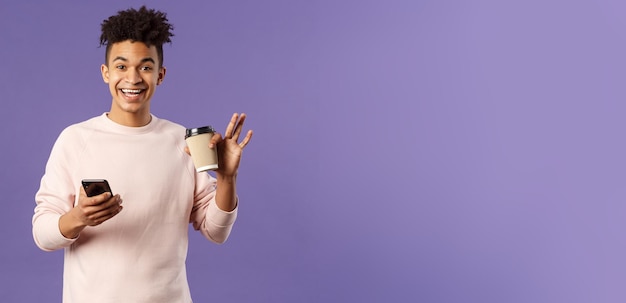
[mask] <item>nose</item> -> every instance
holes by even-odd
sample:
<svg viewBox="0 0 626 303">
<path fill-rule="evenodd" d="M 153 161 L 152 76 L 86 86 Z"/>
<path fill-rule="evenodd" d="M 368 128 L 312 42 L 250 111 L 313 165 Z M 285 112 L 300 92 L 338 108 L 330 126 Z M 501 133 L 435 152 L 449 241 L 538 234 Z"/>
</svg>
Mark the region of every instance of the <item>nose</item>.
<svg viewBox="0 0 626 303">
<path fill-rule="evenodd" d="M 137 84 L 142 82 L 142 79 L 138 71 L 134 69 L 128 69 L 128 72 L 127 70 L 125 81 L 130 84 Z"/>
</svg>

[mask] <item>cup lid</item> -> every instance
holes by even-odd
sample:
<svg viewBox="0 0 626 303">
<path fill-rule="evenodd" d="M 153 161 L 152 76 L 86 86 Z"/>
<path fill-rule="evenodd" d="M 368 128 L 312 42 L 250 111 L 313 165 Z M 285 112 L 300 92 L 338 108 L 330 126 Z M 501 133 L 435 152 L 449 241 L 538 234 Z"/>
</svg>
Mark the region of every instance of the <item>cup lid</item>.
<svg viewBox="0 0 626 303">
<path fill-rule="evenodd" d="M 189 137 L 201 134 L 208 133 L 213 133 L 216 131 L 210 126 L 205 126 L 201 127 L 195 128 L 190 128 L 186 129 L 186 132 L 185 139 Z"/>
</svg>

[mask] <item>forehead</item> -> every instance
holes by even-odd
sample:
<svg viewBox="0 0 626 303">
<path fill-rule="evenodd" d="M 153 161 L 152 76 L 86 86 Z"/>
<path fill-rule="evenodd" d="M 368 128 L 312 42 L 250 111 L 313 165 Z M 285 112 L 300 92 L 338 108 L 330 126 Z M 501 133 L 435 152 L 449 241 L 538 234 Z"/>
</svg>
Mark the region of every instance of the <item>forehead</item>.
<svg viewBox="0 0 626 303">
<path fill-rule="evenodd" d="M 122 58 L 130 62 L 140 62 L 145 60 L 143 59 L 151 58 L 154 62 L 158 62 L 158 55 L 157 51 L 156 46 L 152 45 L 153 46 L 148 47 L 145 43 L 136 41 L 126 40 L 127 41 L 118 42 L 111 45 L 108 56 L 108 61 L 114 60 Z"/>
</svg>

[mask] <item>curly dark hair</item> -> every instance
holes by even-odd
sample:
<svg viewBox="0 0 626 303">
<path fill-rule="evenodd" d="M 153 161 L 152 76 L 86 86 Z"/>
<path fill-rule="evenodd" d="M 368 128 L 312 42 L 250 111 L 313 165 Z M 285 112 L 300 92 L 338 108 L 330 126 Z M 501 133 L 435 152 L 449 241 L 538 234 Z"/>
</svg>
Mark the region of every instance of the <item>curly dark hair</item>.
<svg viewBox="0 0 626 303">
<path fill-rule="evenodd" d="M 100 46 L 106 45 L 105 59 L 105 63 L 108 64 L 108 56 L 112 45 L 118 42 L 122 42 L 128 40 L 142 42 L 149 47 L 153 45 L 156 47 L 159 61 L 159 66 L 163 66 L 163 50 L 162 45 L 165 43 L 171 43 L 170 37 L 175 35 L 171 32 L 174 27 L 169 23 L 165 13 L 143 6 L 137 10 L 132 8 L 120 11 L 102 22 L 101 27 Z"/>
</svg>

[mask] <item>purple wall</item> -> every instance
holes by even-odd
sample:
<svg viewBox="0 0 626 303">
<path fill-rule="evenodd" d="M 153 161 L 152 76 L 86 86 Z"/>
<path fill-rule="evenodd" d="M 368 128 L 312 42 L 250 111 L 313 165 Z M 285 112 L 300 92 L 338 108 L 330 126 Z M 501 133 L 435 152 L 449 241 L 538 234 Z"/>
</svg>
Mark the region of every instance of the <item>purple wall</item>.
<svg viewBox="0 0 626 303">
<path fill-rule="evenodd" d="M 165 46 L 166 79 L 153 100 L 153 113 L 191 127 L 209 123 L 225 126 L 232 112 L 245 111 L 256 134 L 244 155 L 239 182 L 241 204 L 239 220 L 228 243 L 218 247 L 193 234 L 188 261 L 190 285 L 197 302 L 626 302 L 626 173 L 625 112 L 626 4 L 616 0 L 434 1 L 270 1 L 172 1 L 152 5 L 167 12 L 176 29 L 173 44 Z M 63 252 L 45 253 L 35 247 L 31 234 L 32 201 L 53 142 L 63 127 L 107 111 L 111 99 L 98 71 L 105 51 L 98 47 L 99 23 L 117 10 L 140 5 L 140 1 L 102 1 L 98 5 L 82 1 L 0 1 L 0 131 L 2 147 L 0 234 L 0 302 L 60 302 Z"/>
</svg>

